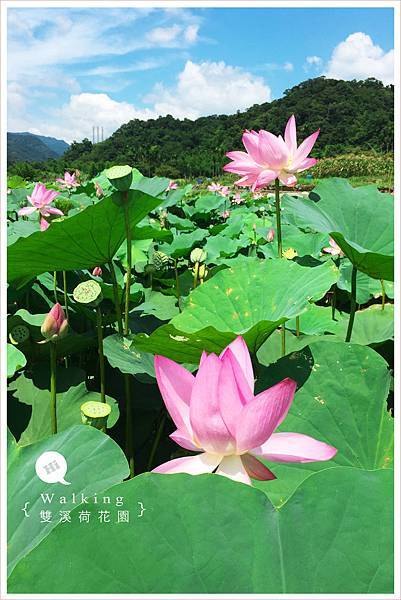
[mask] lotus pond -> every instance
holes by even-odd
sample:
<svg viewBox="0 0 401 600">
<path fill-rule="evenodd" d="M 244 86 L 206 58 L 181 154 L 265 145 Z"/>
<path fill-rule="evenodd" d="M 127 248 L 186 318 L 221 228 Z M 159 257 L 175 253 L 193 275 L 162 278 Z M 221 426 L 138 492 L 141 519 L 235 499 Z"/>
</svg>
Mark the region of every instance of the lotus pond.
<svg viewBox="0 0 401 600">
<path fill-rule="evenodd" d="M 281 192 L 279 175 L 272 193 L 262 188 L 178 185 L 162 177 L 147 178 L 132 167 L 112 167 L 87 182 L 70 173 L 55 183 L 11 182 L 8 194 L 8 389 L 9 593 L 359 593 L 391 593 L 393 589 L 392 495 L 393 403 L 393 196 L 368 185 L 354 189 L 345 178 L 322 180 L 308 196 Z M 40 467 L 38 459 L 49 451 L 65 458 L 66 468 L 51 457 Z"/>
</svg>

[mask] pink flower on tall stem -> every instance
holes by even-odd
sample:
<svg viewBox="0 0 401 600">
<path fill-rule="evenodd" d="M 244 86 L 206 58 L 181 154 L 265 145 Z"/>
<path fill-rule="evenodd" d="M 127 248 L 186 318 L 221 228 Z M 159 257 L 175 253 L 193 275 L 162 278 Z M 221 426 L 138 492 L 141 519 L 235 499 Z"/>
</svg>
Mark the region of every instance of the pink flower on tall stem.
<svg viewBox="0 0 401 600">
<path fill-rule="evenodd" d="M 229 152 L 225 155 L 233 161 L 224 166 L 224 170 L 241 175 L 240 179 L 236 181 L 236 185 L 249 186 L 255 191 L 266 186 L 273 181 L 278 178 L 282 184 L 289 186 L 295 185 L 297 180 L 295 174 L 310 168 L 316 164 L 316 158 L 307 158 L 315 143 L 320 131 L 318 130 L 304 140 L 301 144 L 297 147 L 296 125 L 295 116 L 290 116 L 285 129 L 284 139 L 264 130 L 258 132 L 245 130 L 242 139 L 246 152 L 240 151 Z"/>
<path fill-rule="evenodd" d="M 166 189 L 166 191 L 174 190 L 178 188 L 178 184 L 172 180 L 170 180 L 168 185 Z"/>
<path fill-rule="evenodd" d="M 102 268 L 99 266 L 95 266 L 92 272 L 92 274 L 93 276 L 100 277 L 102 276 Z"/>
<path fill-rule="evenodd" d="M 344 253 L 334 240 L 330 237 L 329 240 L 329 247 L 327 247 L 323 248 L 323 252 L 328 253 L 334 256 L 345 257 Z"/>
<path fill-rule="evenodd" d="M 66 171 L 64 174 L 64 179 L 62 178 L 57 178 L 56 180 L 59 184 L 60 182 L 60 187 L 63 189 L 70 189 L 75 188 L 79 186 L 79 182 L 76 180 L 76 176 L 75 173 L 71 174 L 70 173 Z"/>
<path fill-rule="evenodd" d="M 104 195 L 104 192 L 102 188 L 98 182 L 96 180 L 94 183 L 96 191 L 96 195 L 99 199 L 100 198 Z"/>
<path fill-rule="evenodd" d="M 26 198 L 32 206 L 28 206 L 21 208 L 18 212 L 18 216 L 27 216 L 37 211 L 39 215 L 40 225 L 40 229 L 43 231 L 49 227 L 49 223 L 45 217 L 49 217 L 51 215 L 56 215 L 63 216 L 64 214 L 62 211 L 54 207 L 50 206 L 54 199 L 59 195 L 59 191 L 47 190 L 43 184 L 37 182 L 31 195 Z"/>
<path fill-rule="evenodd" d="M 228 219 L 228 218 L 230 215 L 230 211 L 228 210 L 224 210 L 221 215 L 223 219 Z"/>
<path fill-rule="evenodd" d="M 273 241 L 275 236 L 275 230 L 272 228 L 270 228 L 267 234 L 266 238 L 269 243 Z"/>
<path fill-rule="evenodd" d="M 232 199 L 232 203 L 238 205 L 244 202 L 244 198 L 241 197 L 241 193 L 237 191 L 238 192 L 235 192 L 234 196 Z"/>
<path fill-rule="evenodd" d="M 203 353 L 197 375 L 193 375 L 182 366 L 162 356 L 155 356 L 155 369 L 158 385 L 167 409 L 177 428 L 170 436 L 174 441 L 187 450 L 201 452 L 197 455 L 171 460 L 153 470 L 158 473 L 187 473 L 195 475 L 214 472 L 240 482 L 251 485 L 251 478 L 262 480 L 275 479 L 275 475 L 258 458 L 269 462 L 300 463 L 331 460 L 337 451 L 334 447 L 303 434 L 287 432 L 274 433 L 289 411 L 297 385 L 292 379 L 287 378 L 270 388 L 254 396 L 254 377 L 251 359 L 245 341 L 239 336 L 219 355 Z"/>
</svg>

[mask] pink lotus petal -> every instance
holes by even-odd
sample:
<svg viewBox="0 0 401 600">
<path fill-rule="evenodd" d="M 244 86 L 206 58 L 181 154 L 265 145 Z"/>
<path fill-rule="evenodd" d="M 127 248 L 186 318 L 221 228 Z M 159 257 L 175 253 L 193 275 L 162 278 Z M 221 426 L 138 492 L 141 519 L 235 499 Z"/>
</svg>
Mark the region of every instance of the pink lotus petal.
<svg viewBox="0 0 401 600">
<path fill-rule="evenodd" d="M 297 178 L 292 174 L 288 173 L 284 171 L 280 171 L 279 175 L 279 179 L 282 184 L 288 186 L 293 186 L 297 183 Z"/>
<path fill-rule="evenodd" d="M 218 356 L 212 353 L 205 359 L 200 367 L 196 376 L 192 392 L 190 404 L 190 419 L 195 441 L 209 452 L 222 453 L 222 454 L 235 450 L 235 440 L 231 435 L 222 417 L 219 402 L 219 391 L 218 393 L 220 374 L 222 364 Z"/>
<path fill-rule="evenodd" d="M 40 230 L 43 231 L 47 230 L 50 225 L 46 220 L 47 219 L 41 218 L 40 221 Z"/>
<path fill-rule="evenodd" d="M 51 214 L 63 216 L 64 214 L 61 210 L 54 207 L 47 206 L 46 209 L 49 214 Z"/>
<path fill-rule="evenodd" d="M 243 144 L 247 151 L 250 157 L 256 162 L 261 162 L 261 159 L 259 149 L 259 139 L 257 134 L 254 134 L 246 132 L 243 135 L 242 140 Z"/>
<path fill-rule="evenodd" d="M 252 186 L 252 191 L 254 191 L 261 188 L 266 186 L 277 178 L 278 174 L 276 171 L 270 170 L 264 169 L 266 170 L 261 171 Z"/>
<path fill-rule="evenodd" d="M 277 462 L 293 462 L 302 463 L 318 461 L 327 461 L 334 457 L 337 452 L 337 449 L 323 442 L 317 440 L 307 435 L 289 432 L 279 432 L 271 435 L 269 439 L 259 447 L 252 449 L 252 453 L 268 461 Z"/>
<path fill-rule="evenodd" d="M 178 429 L 169 435 L 172 440 L 182 447 L 188 450 L 193 451 L 199 451 L 204 450 L 193 443 L 193 442 L 186 432 Z"/>
<path fill-rule="evenodd" d="M 281 137 L 278 137 L 267 131 L 261 130 L 259 133 L 259 147 L 260 153 L 266 168 L 274 170 L 278 170 L 282 168 L 287 164 L 289 156 L 289 151 L 284 141 Z"/>
<path fill-rule="evenodd" d="M 157 473 L 173 474 L 176 473 L 186 473 L 194 475 L 213 472 L 222 459 L 221 455 L 204 453 L 194 456 L 186 457 L 174 459 L 163 464 L 152 470 L 152 472 Z"/>
<path fill-rule="evenodd" d="M 294 154 L 291 166 L 292 169 L 297 169 L 300 164 L 307 158 L 315 143 L 320 133 L 320 128 L 318 130 L 306 138 L 298 148 Z"/>
<path fill-rule="evenodd" d="M 19 210 L 18 211 L 18 215 L 21 216 L 27 216 L 33 213 L 37 210 L 36 207 L 32 206 L 31 207 L 27 206 L 28 207 L 24 207 Z"/>
<path fill-rule="evenodd" d="M 191 395 L 195 380 L 194 376 L 182 366 L 167 358 L 157 355 L 154 360 L 155 372 L 158 385 L 166 407 L 177 428 L 185 432 L 191 437 L 192 431 L 189 419 L 189 407 Z"/>
<path fill-rule="evenodd" d="M 288 120 L 286 125 L 284 137 L 286 145 L 289 149 L 291 155 L 295 155 L 294 154 L 297 148 L 296 122 L 294 114 Z"/>
<path fill-rule="evenodd" d="M 261 462 L 252 455 L 247 453 L 241 456 L 244 467 L 251 478 L 263 481 L 276 479 L 276 476 Z"/>
<path fill-rule="evenodd" d="M 224 476 L 231 479 L 248 485 L 252 485 L 250 478 L 242 462 L 241 457 L 235 455 L 231 455 L 223 458 L 216 472 L 216 474 Z"/>
<path fill-rule="evenodd" d="M 223 358 L 228 351 L 230 350 L 236 359 L 248 384 L 249 388 L 253 395 L 254 387 L 254 376 L 252 363 L 249 351 L 246 343 L 242 336 L 237 336 L 235 340 L 228 345 L 222 352 L 219 358 Z"/>
<path fill-rule="evenodd" d="M 221 360 L 221 368 L 219 378 L 217 391 L 220 410 L 223 420 L 228 430 L 233 438 L 235 437 L 237 423 L 244 405 L 243 396 L 237 384 L 232 362 L 231 357 L 233 356 L 230 350 L 226 352 Z M 237 365 L 239 364 L 234 359 Z"/>
<path fill-rule="evenodd" d="M 295 381 L 288 377 L 279 383 L 259 394 L 250 402 L 245 405 L 241 413 L 236 432 L 237 452 L 243 452 L 262 444 L 268 439 L 279 424 L 283 421 L 287 414 L 293 399 L 297 385 Z"/>
<path fill-rule="evenodd" d="M 296 170 L 298 172 L 300 172 L 308 169 L 312 167 L 318 162 L 317 159 L 313 158 L 306 158 L 300 163 L 299 164 Z"/>
</svg>

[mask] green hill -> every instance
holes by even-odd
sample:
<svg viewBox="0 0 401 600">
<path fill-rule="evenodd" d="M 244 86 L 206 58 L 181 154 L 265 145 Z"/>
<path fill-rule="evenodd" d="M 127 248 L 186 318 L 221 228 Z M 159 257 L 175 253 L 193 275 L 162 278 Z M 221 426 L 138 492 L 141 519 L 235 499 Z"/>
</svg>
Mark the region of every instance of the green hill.
<svg viewBox="0 0 401 600">
<path fill-rule="evenodd" d="M 361 151 L 389 152 L 393 151 L 393 109 L 394 99 L 393 86 L 385 86 L 377 80 L 351 81 L 336 80 L 319 77 L 304 82 L 286 91 L 283 97 L 268 103 L 252 106 L 248 110 L 231 115 L 215 115 L 199 118 L 194 121 L 188 119 L 178 120 L 169 115 L 146 121 L 135 119 L 122 126 L 110 137 L 103 142 L 94 145 L 88 139 L 73 143 L 58 162 L 49 161 L 47 169 L 52 172 L 66 168 L 78 168 L 92 175 L 111 164 L 131 164 L 147 175 L 159 174 L 171 177 L 216 176 L 226 162 L 225 151 L 242 148 L 241 137 L 244 129 L 267 129 L 277 134 L 283 131 L 287 120 L 291 114 L 296 114 L 298 129 L 298 139 L 302 139 L 320 127 L 321 133 L 313 151 L 313 156 L 324 157 Z"/>
</svg>

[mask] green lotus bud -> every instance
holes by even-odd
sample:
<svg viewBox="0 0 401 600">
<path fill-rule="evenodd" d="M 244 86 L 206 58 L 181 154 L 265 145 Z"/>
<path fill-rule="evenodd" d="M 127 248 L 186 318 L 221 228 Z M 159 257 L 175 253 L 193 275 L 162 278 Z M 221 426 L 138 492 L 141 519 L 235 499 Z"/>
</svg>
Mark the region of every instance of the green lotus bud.
<svg viewBox="0 0 401 600">
<path fill-rule="evenodd" d="M 9 337 L 10 341 L 13 345 L 17 345 L 26 342 L 30 337 L 30 333 L 29 328 L 24 325 L 17 325 L 10 330 Z"/>
<path fill-rule="evenodd" d="M 152 258 L 154 266 L 157 271 L 163 271 L 167 269 L 170 263 L 170 257 L 164 253 L 160 251 L 155 251 Z"/>
<path fill-rule="evenodd" d="M 106 170 L 105 174 L 114 187 L 120 191 L 128 191 L 130 187 L 132 180 L 133 173 L 131 167 L 127 165 L 121 166 L 114 166 Z"/>
<path fill-rule="evenodd" d="M 80 409 L 81 411 L 81 420 L 84 425 L 89 425 L 98 429 L 106 429 L 108 417 L 111 412 L 111 408 L 109 404 L 102 402 L 92 401 L 88 401 L 81 405 Z"/>
<path fill-rule="evenodd" d="M 90 306 L 97 307 L 103 299 L 101 286 L 94 280 L 89 280 L 79 284 L 73 291 L 73 297 L 76 302 Z"/>
<path fill-rule="evenodd" d="M 201 263 L 205 261 L 207 256 L 207 254 L 203 249 L 199 248 L 194 248 L 196 249 L 193 249 L 190 255 L 190 258 L 191 262 L 195 263 L 197 262 Z"/>
</svg>

